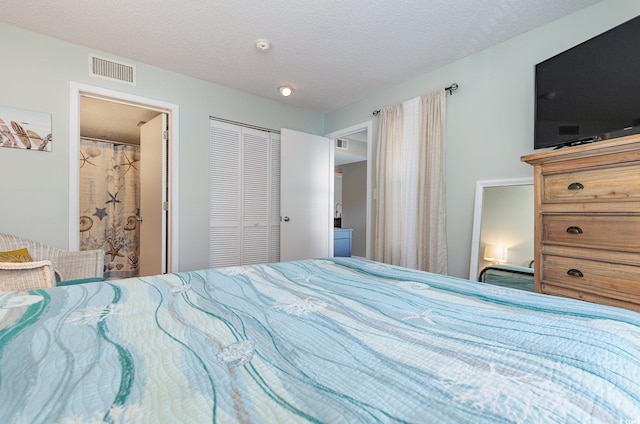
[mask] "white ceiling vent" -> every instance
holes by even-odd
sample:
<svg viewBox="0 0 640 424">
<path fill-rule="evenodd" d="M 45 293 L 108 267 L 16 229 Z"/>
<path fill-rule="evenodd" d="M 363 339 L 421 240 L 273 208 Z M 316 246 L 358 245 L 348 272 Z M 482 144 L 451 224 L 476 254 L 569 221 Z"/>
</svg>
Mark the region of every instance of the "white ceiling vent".
<svg viewBox="0 0 640 424">
<path fill-rule="evenodd" d="M 135 66 L 126 63 L 120 62 L 90 54 L 89 59 L 90 75 L 93 76 L 121 82 L 133 85 L 136 85 L 136 70 Z"/>
<path fill-rule="evenodd" d="M 348 140 L 346 139 L 336 139 L 336 148 L 341 149 L 348 150 Z"/>
</svg>

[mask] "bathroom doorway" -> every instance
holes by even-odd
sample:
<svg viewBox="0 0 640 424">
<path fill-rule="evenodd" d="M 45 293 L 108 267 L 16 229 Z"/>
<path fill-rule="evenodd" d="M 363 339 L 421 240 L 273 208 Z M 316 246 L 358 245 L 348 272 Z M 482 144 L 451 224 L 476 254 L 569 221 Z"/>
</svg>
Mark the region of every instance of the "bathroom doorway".
<svg viewBox="0 0 640 424">
<path fill-rule="evenodd" d="M 177 141 L 171 138 L 178 133 L 172 127 L 178 107 L 123 94 L 77 87 L 76 91 L 72 90 L 72 97 L 77 99 L 77 121 L 71 125 L 72 133 L 77 127 L 77 140 L 72 134 L 70 146 L 70 157 L 74 152 L 80 166 L 70 168 L 70 220 L 78 219 L 70 222 L 70 245 L 78 249 L 105 249 L 105 277 L 110 278 L 125 278 L 136 275 L 142 276 L 166 273 L 177 268 L 177 213 L 176 189 Z M 97 174 L 102 181 L 88 179 L 83 170 L 94 172 L 101 160 L 107 164 Z"/>
</svg>

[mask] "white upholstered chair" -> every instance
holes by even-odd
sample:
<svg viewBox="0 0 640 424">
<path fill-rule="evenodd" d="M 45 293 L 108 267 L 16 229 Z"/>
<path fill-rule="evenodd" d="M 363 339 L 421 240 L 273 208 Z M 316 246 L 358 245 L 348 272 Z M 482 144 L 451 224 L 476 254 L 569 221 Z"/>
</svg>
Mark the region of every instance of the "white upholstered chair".
<svg viewBox="0 0 640 424">
<path fill-rule="evenodd" d="M 68 251 L 46 245 L 42 243 L 12 235 L 0 233 L 0 251 L 8 251 L 26 248 L 34 262 L 11 263 L 7 262 L 0 262 L 0 291 L 28 290 L 38 288 L 54 287 L 58 281 L 64 281 L 103 277 L 104 269 L 104 250 Z"/>
</svg>

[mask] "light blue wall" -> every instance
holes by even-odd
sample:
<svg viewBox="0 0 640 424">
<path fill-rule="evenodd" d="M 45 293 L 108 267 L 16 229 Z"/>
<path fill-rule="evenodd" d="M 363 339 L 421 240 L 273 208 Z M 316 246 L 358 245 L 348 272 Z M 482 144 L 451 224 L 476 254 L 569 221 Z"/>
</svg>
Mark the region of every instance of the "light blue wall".
<svg viewBox="0 0 640 424">
<path fill-rule="evenodd" d="M 370 120 L 373 111 L 446 86 L 453 82 L 460 84 L 460 90 L 448 99 L 446 135 L 446 180 L 448 219 L 449 265 L 450 274 L 463 277 L 468 275 L 474 190 L 476 180 L 531 176 L 531 168 L 519 162 L 520 155 L 532 153 L 533 115 L 533 67 L 536 63 L 640 14 L 640 3 L 636 0 L 607 0 L 570 16 L 434 71 L 373 93 L 364 100 L 324 116 L 317 112 L 297 108 L 124 59 L 137 65 L 138 83 L 135 87 L 88 77 L 88 53 L 95 53 L 119 59 L 108 54 L 43 36 L 0 23 L 0 48 L 4 54 L 0 75 L 0 105 L 52 113 L 53 152 L 47 153 L 0 148 L 0 231 L 30 237 L 65 249 L 68 244 L 68 198 L 70 81 L 73 81 L 180 105 L 180 268 L 184 270 L 207 267 L 208 187 L 208 119 L 210 115 L 270 128 L 284 127 L 315 134 L 325 134 Z M 374 139 L 378 136 L 374 120 Z"/>
<path fill-rule="evenodd" d="M 463 278 L 469 275 L 469 265 L 475 186 L 477 180 L 527 177 L 532 175 L 532 167 L 520 162 L 520 156 L 533 152 L 534 82 L 534 68 L 535 64 L 640 14 L 640 0 L 612 0 L 602 2 L 562 19 L 413 79 L 371 94 L 368 98 L 326 115 L 325 130 L 329 133 L 371 119 L 372 110 L 384 108 L 455 83 L 461 87 L 453 96 L 448 97 L 445 143 L 447 234 L 449 250 L 449 274 Z M 377 139 L 377 123 L 374 119 L 374 140 Z"/>
<path fill-rule="evenodd" d="M 16 28 L 2 23 L 0 27 L 0 48 L 4 57 L 0 70 L 0 105 L 52 114 L 53 151 L 49 153 L 5 148 L 0 148 L 0 231 L 35 239 L 60 248 L 68 248 L 69 226 L 68 168 L 79 164 L 69 164 L 70 86 L 71 81 L 179 105 L 180 123 L 179 173 L 180 212 L 180 270 L 204 268 L 208 265 L 208 144 L 209 135 L 208 116 L 214 116 L 264 127 L 278 129 L 283 127 L 316 134 L 323 134 L 324 120 L 322 113 L 297 108 L 132 61 Z M 131 86 L 88 76 L 88 58 L 89 52 L 135 64 L 137 69 L 137 86 Z"/>
</svg>

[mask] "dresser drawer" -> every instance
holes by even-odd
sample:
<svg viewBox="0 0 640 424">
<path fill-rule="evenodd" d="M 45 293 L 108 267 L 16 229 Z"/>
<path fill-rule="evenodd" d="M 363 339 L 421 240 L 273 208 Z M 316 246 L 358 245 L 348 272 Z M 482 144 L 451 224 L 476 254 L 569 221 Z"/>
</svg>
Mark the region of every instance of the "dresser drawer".
<svg viewBox="0 0 640 424">
<path fill-rule="evenodd" d="M 543 175 L 543 203 L 566 202 L 591 202 L 614 201 L 640 201 L 640 164 L 635 163 L 631 165 L 608 168 L 589 169 L 555 174 Z"/>
<path fill-rule="evenodd" d="M 584 246 L 590 246 L 604 249 L 609 248 L 624 251 L 640 252 L 640 216 L 616 215 L 599 214 L 595 215 L 566 215 L 542 214 L 542 242 L 547 243 L 557 243 Z"/>
<path fill-rule="evenodd" d="M 544 255 L 541 270 L 541 282 L 543 292 L 553 292 L 553 286 L 557 285 L 566 289 L 597 295 L 640 304 L 640 267 L 588 260 L 556 256 Z"/>
</svg>

